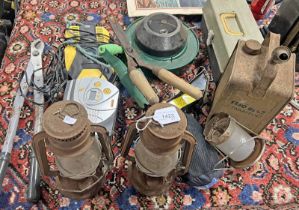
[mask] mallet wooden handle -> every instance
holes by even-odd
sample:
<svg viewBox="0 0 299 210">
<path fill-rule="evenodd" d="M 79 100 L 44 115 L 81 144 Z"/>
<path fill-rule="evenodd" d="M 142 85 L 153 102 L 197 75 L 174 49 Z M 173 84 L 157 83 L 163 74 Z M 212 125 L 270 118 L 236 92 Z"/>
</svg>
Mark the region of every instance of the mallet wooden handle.
<svg viewBox="0 0 299 210">
<path fill-rule="evenodd" d="M 160 102 L 158 97 L 154 91 L 143 73 L 140 69 L 132 69 L 130 70 L 129 71 L 129 76 L 131 80 L 136 87 L 138 88 L 148 101 L 150 105 Z"/>
<path fill-rule="evenodd" d="M 174 74 L 167 70 L 162 68 L 151 68 L 152 71 L 158 78 L 166 83 L 171 85 L 176 88 L 180 90 L 184 93 L 189 95 L 194 98 L 198 100 L 198 99 L 202 98 L 203 95 L 201 90 L 198 88 L 193 86 L 184 80 L 180 78 Z"/>
</svg>

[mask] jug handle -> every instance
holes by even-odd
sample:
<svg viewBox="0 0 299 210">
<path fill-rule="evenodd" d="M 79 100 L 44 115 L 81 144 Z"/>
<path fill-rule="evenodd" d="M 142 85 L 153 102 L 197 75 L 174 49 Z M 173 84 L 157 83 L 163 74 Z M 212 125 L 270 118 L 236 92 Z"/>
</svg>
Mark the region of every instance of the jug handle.
<svg viewBox="0 0 299 210">
<path fill-rule="evenodd" d="M 185 132 L 182 138 L 186 143 L 185 142 L 185 147 L 182 160 L 182 166 L 181 170 L 178 171 L 178 175 L 182 175 L 188 172 L 189 167 L 192 157 L 195 145 L 196 145 L 196 141 L 194 137 L 190 132 L 186 131 Z"/>
<path fill-rule="evenodd" d="M 131 145 L 132 145 L 134 139 L 134 135 L 135 137 L 137 133 L 136 124 L 136 122 L 133 123 L 129 125 L 127 133 L 122 145 L 121 155 L 122 157 L 126 157 L 127 156 Z"/>
<path fill-rule="evenodd" d="M 107 133 L 106 129 L 104 127 L 97 125 L 91 125 L 91 132 L 96 132 L 99 136 L 99 140 L 103 148 L 104 154 L 105 154 L 107 159 L 108 159 L 108 162 L 112 164 L 114 159 L 112 151 L 111 146 Z"/>
<path fill-rule="evenodd" d="M 45 146 L 47 134 L 43 131 L 40 132 L 39 132 L 33 136 L 32 144 L 34 151 L 35 152 L 39 167 L 40 167 L 40 171 L 42 176 L 55 176 L 59 175 L 59 171 L 54 171 L 50 170 L 50 166 L 49 166 L 47 157 L 46 152 L 46 148 Z"/>
</svg>

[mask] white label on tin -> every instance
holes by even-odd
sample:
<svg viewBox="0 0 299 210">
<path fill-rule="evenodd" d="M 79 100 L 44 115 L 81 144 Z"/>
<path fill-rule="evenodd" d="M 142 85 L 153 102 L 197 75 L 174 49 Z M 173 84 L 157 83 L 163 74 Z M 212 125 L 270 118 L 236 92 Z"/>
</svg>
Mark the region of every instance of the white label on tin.
<svg viewBox="0 0 299 210">
<path fill-rule="evenodd" d="M 70 125 L 74 125 L 76 123 L 77 119 L 71 117 L 67 115 L 66 115 L 63 120 L 63 122 Z"/>
<path fill-rule="evenodd" d="M 180 121 L 180 117 L 175 107 L 169 107 L 165 108 L 156 110 L 154 114 L 153 119 L 163 126 L 164 125 L 165 125 Z"/>
</svg>

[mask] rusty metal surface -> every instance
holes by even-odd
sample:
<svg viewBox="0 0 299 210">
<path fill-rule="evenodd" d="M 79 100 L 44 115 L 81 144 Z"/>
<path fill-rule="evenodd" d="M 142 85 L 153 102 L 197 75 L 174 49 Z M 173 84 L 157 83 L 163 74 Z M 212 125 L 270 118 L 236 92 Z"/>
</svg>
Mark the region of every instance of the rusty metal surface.
<svg viewBox="0 0 299 210">
<path fill-rule="evenodd" d="M 184 132 L 186 130 L 187 124 L 187 120 L 185 115 L 181 110 L 176 107 L 175 107 L 180 117 L 180 121 L 179 122 L 166 125 L 161 130 L 161 126 L 158 124 L 153 124 L 155 123 L 150 124 L 147 128 L 152 134 L 158 138 L 165 139 L 172 139 L 180 137 Z M 146 115 L 147 116 L 152 116 L 156 110 L 168 107 L 173 107 L 175 106 L 165 103 L 159 103 L 152 106 L 147 110 Z"/>
<path fill-rule="evenodd" d="M 43 127 L 46 133 L 50 136 L 56 139 L 63 140 L 71 141 L 77 136 L 81 134 L 84 130 L 88 123 L 87 113 L 83 106 L 78 103 L 74 101 L 68 101 L 66 100 L 55 103 L 48 108 L 45 113 L 43 123 Z M 76 124 L 72 125 L 65 123 L 63 120 L 65 116 L 68 116 L 77 119 Z"/>
</svg>

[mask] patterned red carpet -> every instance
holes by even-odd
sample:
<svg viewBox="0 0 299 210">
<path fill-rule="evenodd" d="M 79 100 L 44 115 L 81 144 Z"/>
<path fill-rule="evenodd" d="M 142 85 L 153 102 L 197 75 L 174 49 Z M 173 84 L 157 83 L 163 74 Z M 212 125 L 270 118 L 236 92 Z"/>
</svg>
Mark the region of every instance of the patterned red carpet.
<svg viewBox="0 0 299 210">
<path fill-rule="evenodd" d="M 26 202 L 25 193 L 28 182 L 29 165 L 28 160 L 31 140 L 33 120 L 31 104 L 27 103 L 22 111 L 21 119 L 15 140 L 11 164 L 3 184 L 4 191 L 0 195 L 0 209 L 132 209 L 193 209 L 213 207 L 222 207 L 226 209 L 230 206 L 236 209 L 252 205 L 259 205 L 261 209 L 276 208 L 281 209 L 298 209 L 299 195 L 299 112 L 289 105 L 276 117 L 262 134 L 267 140 L 266 150 L 261 161 L 252 167 L 241 170 L 228 171 L 225 175 L 213 188 L 206 190 L 199 190 L 178 182 L 173 184 L 168 194 L 158 197 L 145 197 L 138 194 L 132 187 L 127 178 L 127 163 L 123 158 L 117 157 L 113 171 L 108 175 L 107 180 L 102 190 L 94 199 L 77 201 L 64 197 L 56 190 L 54 181 L 44 176 L 42 183 L 42 199 L 36 206 Z M 30 42 L 36 38 L 40 38 L 47 43 L 45 54 L 50 50 L 52 45 L 56 46 L 60 43 L 64 30 L 67 21 L 84 21 L 98 24 L 111 28 L 107 22 L 107 17 L 112 15 L 118 18 L 120 23 L 127 25 L 132 21 L 127 16 L 125 0 L 70 0 L 66 1 L 58 0 L 23 0 L 21 8 L 0 72 L 0 141 L 2 145 L 6 133 L 14 95 L 22 72 L 26 67 L 29 57 L 28 53 Z M 114 151 L 117 155 L 125 132 L 127 125 L 139 117 L 143 112 L 123 94 L 120 103 L 115 136 L 113 140 Z M 192 79 L 199 65 L 209 66 L 204 45 L 202 44 L 200 53 L 195 62 L 186 68 L 182 77 Z M 155 87 L 161 98 L 166 99 L 173 95 L 174 91 L 171 87 L 155 82 Z M 205 106 L 195 114 L 201 124 L 205 122 L 208 106 Z M 198 19 L 187 18 L 191 25 L 199 26 Z M 210 83 L 211 98 L 216 85 Z M 196 30 L 200 39 L 201 34 L 200 30 Z M 48 58 L 44 55 L 46 65 Z M 298 97 L 299 89 L 297 88 L 297 99 Z"/>
</svg>

